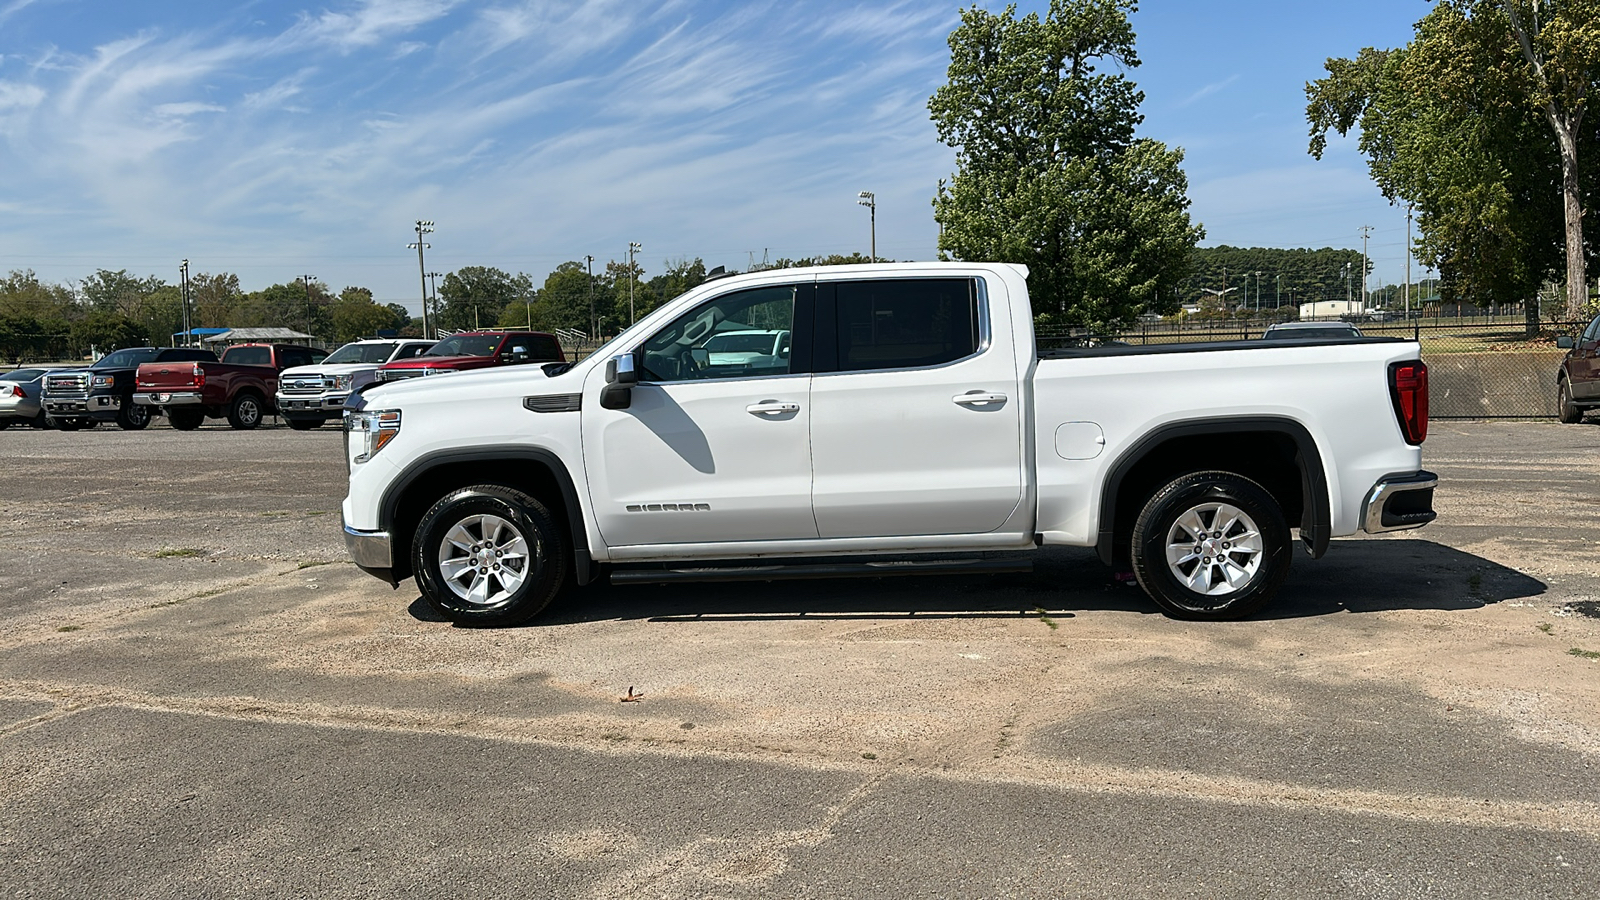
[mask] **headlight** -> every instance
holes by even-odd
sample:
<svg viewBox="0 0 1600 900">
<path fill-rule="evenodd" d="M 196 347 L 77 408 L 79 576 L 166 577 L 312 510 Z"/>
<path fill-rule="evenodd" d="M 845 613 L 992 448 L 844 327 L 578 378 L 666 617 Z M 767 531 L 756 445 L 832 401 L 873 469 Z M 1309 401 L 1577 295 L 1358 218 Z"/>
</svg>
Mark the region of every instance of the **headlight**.
<svg viewBox="0 0 1600 900">
<path fill-rule="evenodd" d="M 346 433 L 352 449 L 356 454 L 351 458 L 353 463 L 363 463 L 369 460 L 398 435 L 401 424 L 401 412 L 397 410 L 363 410 L 347 412 L 345 416 Z"/>
<path fill-rule="evenodd" d="M 114 376 L 94 376 L 93 383 L 96 386 L 108 387 L 114 385 L 115 381 Z"/>
<path fill-rule="evenodd" d="M 336 391 L 349 390 L 351 387 L 354 379 L 354 375 L 350 374 L 344 375 L 336 375 L 331 378 L 331 389 Z"/>
</svg>

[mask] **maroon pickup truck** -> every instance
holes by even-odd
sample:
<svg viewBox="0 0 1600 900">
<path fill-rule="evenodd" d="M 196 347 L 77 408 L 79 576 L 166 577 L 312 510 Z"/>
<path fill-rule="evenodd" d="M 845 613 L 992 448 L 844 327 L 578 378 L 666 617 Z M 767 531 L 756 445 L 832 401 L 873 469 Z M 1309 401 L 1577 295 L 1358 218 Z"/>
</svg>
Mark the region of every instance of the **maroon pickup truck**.
<svg viewBox="0 0 1600 900">
<path fill-rule="evenodd" d="M 460 333 L 443 338 L 422 355 L 389 363 L 377 369 L 376 382 L 383 382 L 491 367 L 526 363 L 565 362 L 564 353 L 556 336 L 546 333 L 522 331 L 482 331 Z"/>
<path fill-rule="evenodd" d="M 139 366 L 135 379 L 133 402 L 166 416 L 174 429 L 191 430 L 198 428 L 206 417 L 226 417 L 234 429 L 254 429 L 265 415 L 272 413 L 278 375 L 285 368 L 318 363 L 327 354 L 323 351 L 294 345 L 245 344 L 232 347 L 224 352 L 219 363 L 211 361 L 148 363 Z"/>
</svg>

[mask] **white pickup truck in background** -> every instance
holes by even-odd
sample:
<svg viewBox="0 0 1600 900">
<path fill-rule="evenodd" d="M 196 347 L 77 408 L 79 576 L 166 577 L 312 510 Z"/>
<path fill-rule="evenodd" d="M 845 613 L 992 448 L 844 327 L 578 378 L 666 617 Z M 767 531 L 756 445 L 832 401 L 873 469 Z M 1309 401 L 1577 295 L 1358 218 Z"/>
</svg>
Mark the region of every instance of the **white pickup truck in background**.
<svg viewBox="0 0 1600 900">
<path fill-rule="evenodd" d="M 1094 547 L 1105 564 L 1133 572 L 1148 595 L 1172 616 L 1233 619 L 1262 609 L 1288 574 L 1294 528 L 1312 557 L 1323 555 L 1331 537 L 1419 527 L 1432 520 L 1433 475 L 1421 469 L 1427 422 L 1427 374 L 1415 342 L 1380 337 L 1035 350 L 1025 268 L 1008 264 L 916 263 L 767 271 L 712 281 L 666 303 L 581 363 L 507 368 L 374 387 L 351 398 L 345 413 L 350 482 L 342 513 L 347 545 L 357 565 L 394 585 L 412 575 L 430 605 L 458 624 L 510 624 L 538 614 L 561 592 L 606 576 L 615 583 L 1011 571 L 1030 566 L 1025 552 L 1052 545 Z M 770 353 L 726 354 L 705 349 L 726 333 L 781 335 Z"/>
</svg>

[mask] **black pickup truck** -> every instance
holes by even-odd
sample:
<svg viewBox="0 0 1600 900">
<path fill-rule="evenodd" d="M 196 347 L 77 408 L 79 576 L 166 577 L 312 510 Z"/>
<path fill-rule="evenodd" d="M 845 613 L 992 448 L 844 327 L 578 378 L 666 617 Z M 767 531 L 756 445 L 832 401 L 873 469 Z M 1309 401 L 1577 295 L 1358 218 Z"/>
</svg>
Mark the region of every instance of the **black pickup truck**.
<svg viewBox="0 0 1600 900">
<path fill-rule="evenodd" d="M 102 421 L 115 421 L 122 429 L 137 430 L 146 427 L 151 419 L 151 407 L 135 405 L 132 401 L 137 366 L 150 362 L 217 361 L 216 354 L 206 349 L 141 347 L 118 350 L 103 357 L 88 369 L 48 373 L 44 380 L 43 403 L 47 419 L 53 426 L 69 431 L 92 427 Z"/>
</svg>

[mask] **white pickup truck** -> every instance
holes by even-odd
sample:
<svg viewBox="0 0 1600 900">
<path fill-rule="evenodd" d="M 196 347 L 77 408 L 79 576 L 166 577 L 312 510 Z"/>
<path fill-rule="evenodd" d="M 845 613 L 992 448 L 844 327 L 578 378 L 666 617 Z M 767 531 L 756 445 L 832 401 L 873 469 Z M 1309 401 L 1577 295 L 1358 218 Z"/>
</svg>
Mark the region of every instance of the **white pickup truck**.
<svg viewBox="0 0 1600 900">
<path fill-rule="evenodd" d="M 1312 557 L 1323 555 L 1331 537 L 1420 527 L 1433 519 L 1434 476 L 1420 466 L 1427 423 L 1427 374 L 1415 342 L 1383 338 L 1190 343 L 1036 351 L 1025 268 L 1007 264 L 919 263 L 767 271 L 711 281 L 667 303 L 582 362 L 500 369 L 374 387 L 351 397 L 345 412 L 349 489 L 342 511 L 347 547 L 358 566 L 394 585 L 412 575 L 429 604 L 458 624 L 499 625 L 528 620 L 564 591 L 608 576 L 613 583 L 1011 571 L 1030 566 L 1026 551 L 1050 545 L 1094 547 L 1104 562 L 1126 572 L 1170 615 L 1200 619 L 1238 618 L 1263 608 L 1288 574 L 1294 528 Z M 730 332 L 782 332 L 791 336 L 775 354 L 714 356 L 705 345 Z"/>
</svg>

